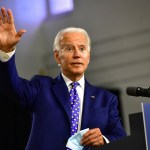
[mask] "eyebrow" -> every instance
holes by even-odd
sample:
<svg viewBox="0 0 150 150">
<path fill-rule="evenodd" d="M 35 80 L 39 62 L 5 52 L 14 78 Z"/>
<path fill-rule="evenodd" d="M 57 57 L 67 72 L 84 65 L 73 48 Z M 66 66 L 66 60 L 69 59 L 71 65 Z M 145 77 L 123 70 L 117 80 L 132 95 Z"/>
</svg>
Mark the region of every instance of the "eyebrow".
<svg viewBox="0 0 150 150">
<path fill-rule="evenodd" d="M 75 46 L 72 44 L 63 44 L 63 46 Z M 82 45 L 78 45 L 78 46 L 82 46 L 86 47 L 86 45 L 80 44 Z"/>
</svg>

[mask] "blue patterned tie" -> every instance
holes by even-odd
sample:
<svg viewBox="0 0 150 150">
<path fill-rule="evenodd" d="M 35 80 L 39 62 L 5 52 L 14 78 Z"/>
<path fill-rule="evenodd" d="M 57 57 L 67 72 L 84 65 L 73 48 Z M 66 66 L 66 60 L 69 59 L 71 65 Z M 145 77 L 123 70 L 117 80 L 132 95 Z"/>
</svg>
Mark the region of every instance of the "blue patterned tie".
<svg viewBox="0 0 150 150">
<path fill-rule="evenodd" d="M 79 84 L 78 82 L 75 82 L 71 83 L 71 85 L 72 86 L 70 91 L 70 95 L 71 109 L 72 113 L 71 118 L 71 136 L 75 134 L 76 132 L 77 134 L 79 120 L 79 116 L 80 104 L 79 98 L 76 88 Z"/>
<path fill-rule="evenodd" d="M 78 82 L 73 82 L 69 85 L 71 85 L 71 89 L 69 94 L 70 94 L 71 111 L 71 136 L 75 134 L 76 132 L 77 134 L 79 119 L 79 114 L 80 106 L 80 102 L 78 94 L 76 88 L 79 84 Z M 70 150 L 68 147 L 67 150 Z"/>
</svg>

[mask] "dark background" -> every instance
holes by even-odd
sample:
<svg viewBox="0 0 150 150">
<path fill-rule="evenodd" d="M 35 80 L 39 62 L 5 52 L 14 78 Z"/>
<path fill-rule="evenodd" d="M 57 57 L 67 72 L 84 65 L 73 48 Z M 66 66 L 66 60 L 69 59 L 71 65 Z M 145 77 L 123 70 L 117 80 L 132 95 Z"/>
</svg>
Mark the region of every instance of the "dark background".
<svg viewBox="0 0 150 150">
<path fill-rule="evenodd" d="M 31 116 L 30 116 L 28 111 L 25 109 L 19 106 L 19 104 L 10 98 L 6 95 L 3 95 L 1 92 L 0 94 L 0 150 L 24 150 L 26 145 L 30 130 L 31 124 Z"/>
</svg>

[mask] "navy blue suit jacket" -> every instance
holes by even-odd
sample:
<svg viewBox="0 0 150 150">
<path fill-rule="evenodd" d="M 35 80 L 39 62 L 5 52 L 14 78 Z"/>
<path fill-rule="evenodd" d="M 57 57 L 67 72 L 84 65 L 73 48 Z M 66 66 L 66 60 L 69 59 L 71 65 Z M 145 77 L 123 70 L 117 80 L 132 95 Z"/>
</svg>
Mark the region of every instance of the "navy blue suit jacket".
<svg viewBox="0 0 150 150">
<path fill-rule="evenodd" d="M 29 81 L 26 80 L 19 77 L 16 68 L 14 61 L 15 57 L 14 55 L 9 61 L 4 63 L 0 61 L 0 90 L 7 93 L 12 97 L 18 100 L 23 107 L 27 107 L 29 109 L 33 116 L 31 133 L 29 139 L 26 150 L 66 150 L 65 146 L 67 141 L 70 136 L 71 111 L 70 106 L 68 89 L 61 75 L 60 75 L 54 79 L 50 77 L 46 76 L 35 76 Z M 83 108 L 83 113 L 82 118 L 81 129 L 90 128 L 100 128 L 101 132 L 105 136 L 111 141 L 116 140 L 126 135 L 126 134 L 120 122 L 120 119 L 118 115 L 117 102 L 116 96 L 109 92 L 105 90 L 91 85 L 85 80 L 85 88 Z"/>
</svg>

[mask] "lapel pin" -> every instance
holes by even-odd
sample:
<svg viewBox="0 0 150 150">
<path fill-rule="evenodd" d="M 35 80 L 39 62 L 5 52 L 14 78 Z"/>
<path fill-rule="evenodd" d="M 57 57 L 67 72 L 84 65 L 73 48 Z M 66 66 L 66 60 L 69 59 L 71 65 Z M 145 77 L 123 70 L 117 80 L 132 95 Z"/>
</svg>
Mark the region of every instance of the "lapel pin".
<svg viewBox="0 0 150 150">
<path fill-rule="evenodd" d="M 91 96 L 92 99 L 95 99 L 95 96 Z"/>
</svg>

